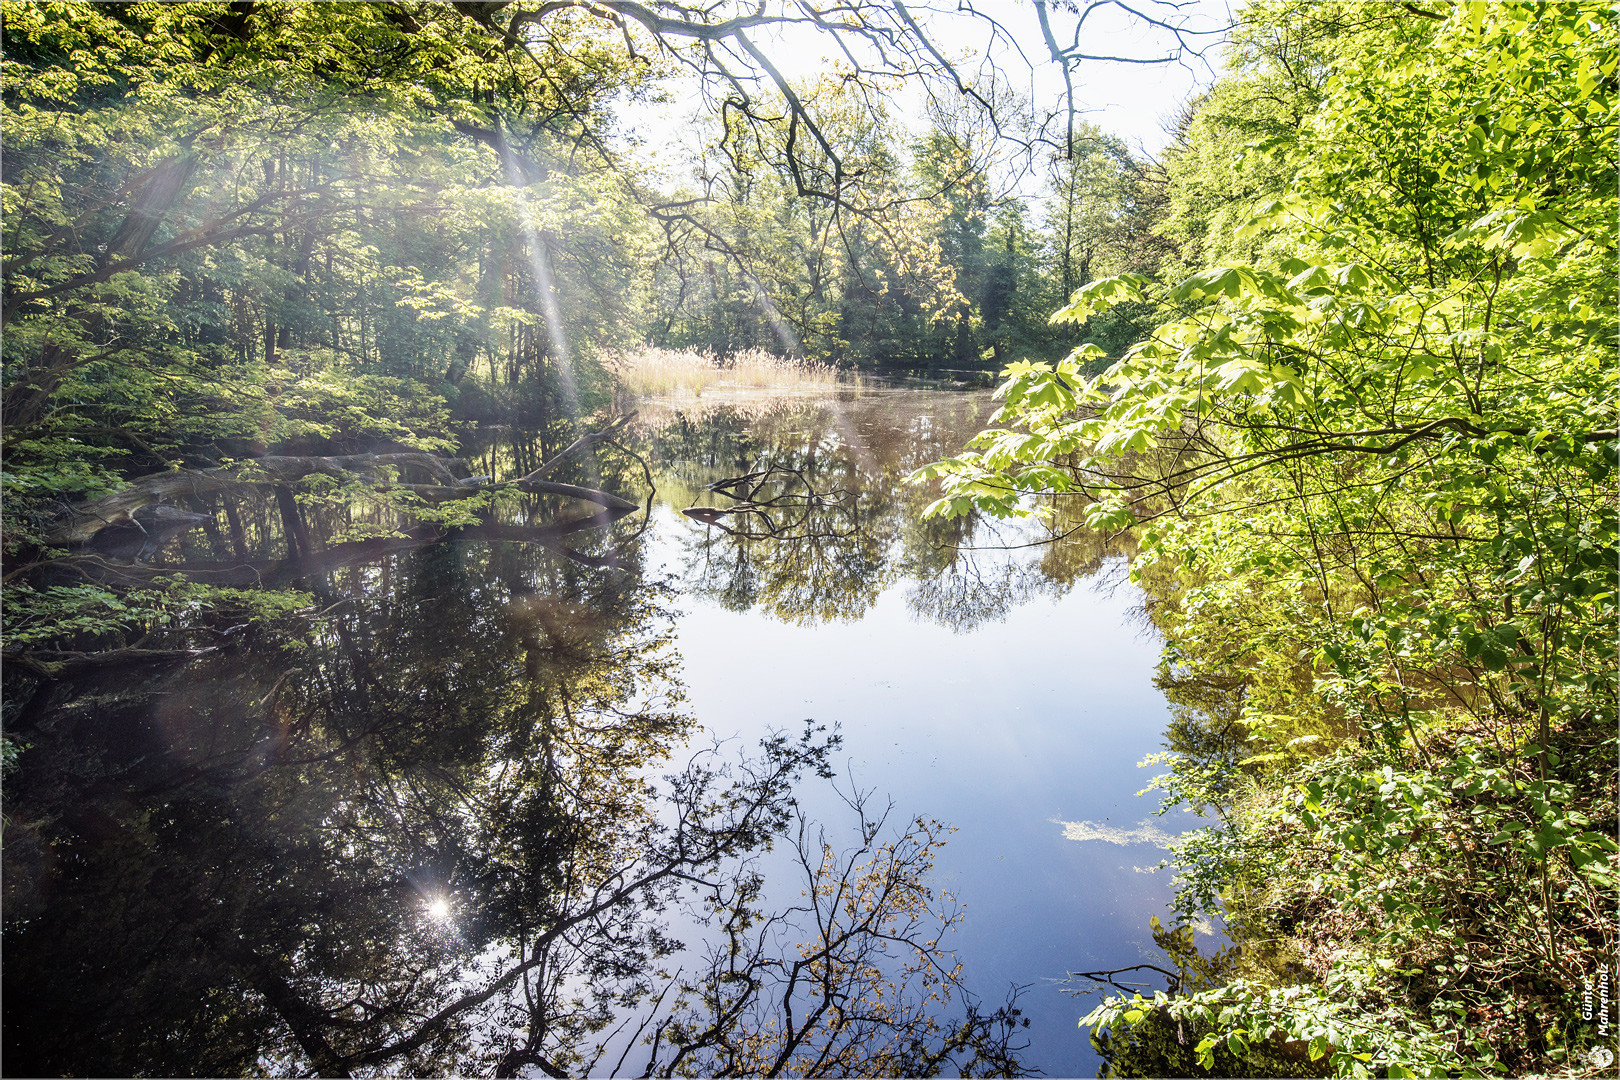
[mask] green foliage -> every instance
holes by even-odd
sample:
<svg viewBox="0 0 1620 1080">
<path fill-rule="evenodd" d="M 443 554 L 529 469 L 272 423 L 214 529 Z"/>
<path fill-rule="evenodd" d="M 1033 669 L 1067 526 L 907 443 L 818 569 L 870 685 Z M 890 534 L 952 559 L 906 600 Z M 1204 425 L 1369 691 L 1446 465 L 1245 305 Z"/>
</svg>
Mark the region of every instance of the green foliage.
<svg viewBox="0 0 1620 1080">
<path fill-rule="evenodd" d="M 0 736 L 0 778 L 12 773 L 18 768 L 18 760 L 22 752 L 28 748 L 30 744 L 24 743 L 7 736 Z"/>
<path fill-rule="evenodd" d="M 208 617 L 242 619 L 250 623 L 280 624 L 313 601 L 309 594 L 293 590 L 239 589 L 205 585 L 177 577 L 157 580 L 154 588 L 118 592 L 96 584 L 36 586 L 26 583 L 15 584 L 4 592 L 7 647 L 34 646 L 55 643 L 63 646 L 91 639 L 119 647 L 145 634 Z"/>
<path fill-rule="evenodd" d="M 175 7 L 18 4 L 6 10 L 4 395 L 9 494 L 86 492 L 107 482 L 93 463 L 115 453 L 136 470 L 289 448 L 350 451 L 388 442 L 421 448 L 445 447 L 446 399 L 461 399 L 460 383 L 497 390 L 506 408 L 556 413 L 590 407 L 604 381 L 589 355 L 638 331 L 637 290 L 622 287 L 645 233 L 644 221 L 611 175 L 612 161 L 580 150 L 581 124 L 603 124 L 607 99 L 636 89 L 646 68 L 624 59 L 621 45 L 571 18 L 551 20 L 531 62 L 512 64 L 489 27 L 453 8 L 406 11 L 370 4 L 198 4 Z"/>
<path fill-rule="evenodd" d="M 1301 1044 L 1276 1040 L 1258 1041 L 1217 1039 L 1199 1051 L 1208 1035 L 1208 1025 L 1155 1007 L 1151 1001 L 1135 1000 L 1125 1014 L 1127 1021 L 1095 1030 L 1090 1038 L 1103 1063 L 1098 1075 L 1108 1077 L 1308 1077 L 1328 1075 L 1323 1062 L 1311 1059 Z"/>
<path fill-rule="evenodd" d="M 1174 998 L 1160 993 L 1151 998 L 1108 999 L 1079 1022 L 1083 1026 L 1129 1041 L 1137 1024 L 1175 1025 L 1198 1033 L 1191 1055 L 1198 1067 L 1182 1075 L 1233 1076 L 1272 1075 L 1323 1075 L 1352 1077 L 1436 1075 L 1491 1076 L 1490 1064 L 1461 1056 L 1442 1039 L 1412 1024 L 1399 1010 L 1379 1007 L 1364 964 L 1346 963 L 1335 969 L 1321 990 L 1299 986 L 1268 989 L 1239 979 L 1219 988 Z"/>
<path fill-rule="evenodd" d="M 1615 876 L 1612 737 L 1616 618 L 1615 398 L 1616 26 L 1613 12 L 1596 6 L 1510 4 L 1391 8 L 1282 2 L 1245 8 L 1241 70 L 1195 116 L 1171 185 L 1187 248 L 1226 260 L 1169 285 L 1132 273 L 1084 285 L 1054 319 L 1080 323 L 1125 305 L 1151 303 L 1170 316 L 1098 377 L 1084 377 L 1096 350 L 1084 347 L 1059 364 L 1009 364 L 996 423 L 963 453 L 917 474 L 943 482 L 933 513 L 1047 514 L 1056 500 L 1077 500 L 1093 528 L 1133 529 L 1141 544 L 1132 575 L 1161 598 L 1157 613 L 1177 680 L 1236 679 L 1244 692 L 1224 742 L 1182 733 L 1193 754 L 1170 755 L 1166 805 L 1219 806 L 1222 824 L 1182 840 L 1177 852 L 1183 918 L 1224 907 L 1238 937 L 1292 932 L 1312 956 L 1320 986 L 1299 990 L 1233 983 L 1200 1053 L 1277 1028 L 1290 1039 L 1328 1038 L 1336 1073 L 1533 1068 L 1564 1058 L 1580 1037 L 1567 1027 L 1499 1023 L 1489 1017 L 1571 1009 L 1580 978 L 1612 953 Z M 1463 974 L 1418 977 L 1440 957 L 1463 957 Z M 1361 1036 L 1315 1029 L 1353 1015 L 1369 1025 Z M 1225 172 L 1220 149 L 1248 143 L 1246 158 Z M 1108 1027 L 1125 1015 L 1116 1002 L 1089 1018 Z"/>
<path fill-rule="evenodd" d="M 1213 954 L 1206 957 L 1196 948 L 1194 928 L 1188 925 L 1165 927 L 1156 915 L 1149 919 L 1154 944 L 1163 950 L 1178 972 L 1177 989 L 1184 992 L 1198 993 L 1223 984 L 1229 979 L 1238 959 L 1238 947 L 1231 945 L 1222 946 Z"/>
</svg>

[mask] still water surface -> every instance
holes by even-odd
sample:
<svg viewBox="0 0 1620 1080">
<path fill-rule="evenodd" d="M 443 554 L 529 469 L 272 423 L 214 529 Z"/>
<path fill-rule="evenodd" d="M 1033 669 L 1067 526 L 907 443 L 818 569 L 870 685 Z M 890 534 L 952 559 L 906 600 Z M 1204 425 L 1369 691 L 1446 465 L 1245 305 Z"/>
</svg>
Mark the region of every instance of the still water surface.
<svg viewBox="0 0 1620 1080">
<path fill-rule="evenodd" d="M 1093 536 L 1033 547 L 1031 527 L 920 520 L 929 494 L 901 482 L 912 469 L 957 450 L 994 408 L 985 395 L 880 390 L 783 404 L 648 410 L 626 442 L 646 457 L 655 489 L 644 514 L 566 536 L 544 531 L 568 510 L 534 498 L 446 540 L 358 548 L 356 537 L 399 521 L 334 503 L 307 509 L 330 560 L 288 569 L 310 602 L 294 613 L 177 611 L 149 645 L 205 646 L 183 669 L 143 668 L 8 695 L 8 724 L 29 746 L 7 789 L 5 1029 L 9 1071 L 40 1073 L 428 1072 L 478 1063 L 542 1075 L 512 1050 L 514 1030 L 615 1048 L 594 1068 L 607 1072 L 631 1038 L 601 987 L 656 983 L 660 962 L 648 927 L 661 923 L 700 952 L 703 937 L 662 883 L 592 915 L 603 880 L 655 866 L 669 835 L 646 831 L 679 800 L 650 801 L 642 787 L 717 739 L 731 755 L 810 720 L 838 733 L 830 781 L 806 772 L 791 790 L 800 811 L 837 834 L 858 790 L 897 827 L 921 815 L 955 827 L 928 883 L 953 894 L 966 913 L 950 941 L 971 987 L 992 1005 L 1020 986 L 1028 1064 L 1056 1076 L 1094 1075 L 1098 1062 L 1076 1020 L 1090 1005 L 1060 992 L 1064 973 L 1152 960 L 1148 921 L 1169 899 L 1155 840 L 1189 823 L 1155 818 L 1141 759 L 1161 746 L 1168 708 L 1153 682 L 1159 647 L 1119 558 Z M 268 499 L 191 536 L 161 556 L 194 578 L 283 550 Z M 551 452 L 524 433 L 502 433 L 468 448 L 474 472 L 518 476 Z M 606 451 L 573 479 L 648 499 L 647 475 L 633 458 Z M 798 887 L 780 850 L 764 857 L 763 906 L 794 903 Z M 527 977 L 469 1008 L 467 1000 L 517 964 Z M 753 473 L 745 487 L 711 485 Z"/>
<path fill-rule="evenodd" d="M 1054 1076 L 1096 1075 L 1098 1059 L 1076 1021 L 1091 1005 L 1063 992 L 1066 972 L 1115 968 L 1161 958 L 1147 924 L 1169 901 L 1168 871 L 1152 872 L 1164 852 L 1149 839 L 1191 827 L 1191 818 L 1154 816 L 1156 796 L 1138 796 L 1158 770 L 1137 763 L 1162 747 L 1167 704 L 1153 683 L 1160 647 L 1121 559 L 1089 550 L 1014 547 L 1045 535 L 1038 530 L 982 524 L 936 558 L 918 557 L 899 534 L 884 549 L 893 565 L 871 572 L 867 594 L 823 617 L 761 598 L 746 606 L 724 591 L 731 564 L 693 558 L 709 531 L 665 506 L 657 516 L 648 564 L 673 570 L 682 586 L 677 631 L 692 708 L 710 732 L 748 739 L 806 718 L 837 724 L 843 737 L 839 783 L 877 791 L 902 819 L 927 814 L 957 828 L 937 864 L 940 880 L 966 907 L 955 945 L 972 985 L 994 998 L 1011 985 L 1026 987 L 1018 1003 L 1031 1022 L 1026 1062 Z M 737 440 L 757 432 L 777 447 L 812 432 L 822 451 L 865 467 L 863 478 L 904 514 L 916 516 L 927 499 L 894 484 L 908 470 L 955 450 L 989 418 L 988 396 L 891 391 L 821 406 L 808 416 L 754 421 Z M 811 816 L 837 821 L 843 805 L 825 785 L 800 790 Z M 1114 839 L 1068 839 L 1069 835 L 1113 834 Z"/>
</svg>

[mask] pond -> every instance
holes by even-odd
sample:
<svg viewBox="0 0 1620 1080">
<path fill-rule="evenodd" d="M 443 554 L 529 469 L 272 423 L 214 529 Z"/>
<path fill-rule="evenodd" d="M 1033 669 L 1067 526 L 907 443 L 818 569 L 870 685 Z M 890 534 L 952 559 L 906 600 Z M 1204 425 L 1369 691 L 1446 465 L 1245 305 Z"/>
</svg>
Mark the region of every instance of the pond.
<svg viewBox="0 0 1620 1080">
<path fill-rule="evenodd" d="M 643 1073 L 656 1034 L 673 1069 L 715 1012 L 748 988 L 757 1020 L 797 957 L 827 935 L 815 890 L 911 855 L 896 923 L 925 941 L 941 914 L 952 929 L 927 956 L 949 950 L 963 966 L 950 1016 L 970 990 L 986 1016 L 1016 990 L 1018 1061 L 1053 1076 L 1094 1075 L 1099 1061 L 1076 1022 L 1091 999 L 1066 996 L 1065 974 L 1154 961 L 1148 922 L 1170 899 L 1160 844 L 1191 821 L 1157 817 L 1142 758 L 1162 747 L 1169 708 L 1154 684 L 1159 644 L 1118 552 L 1083 532 L 1053 544 L 1037 525 L 922 519 L 929 494 L 902 481 L 916 467 L 958 450 L 994 409 L 986 393 L 864 390 L 817 398 L 649 408 L 572 478 L 644 500 L 643 511 L 599 528 L 544 532 L 566 506 L 550 498 L 503 504 L 483 526 L 392 541 L 292 581 L 301 595 L 275 610 L 244 597 L 236 619 L 177 608 L 150 644 L 187 643 L 188 664 L 138 664 L 43 686 L 10 725 L 28 749 L 7 786 L 5 1033 L 9 1072 L 226 1075 L 245 1071 Z M 529 433 L 495 432 L 466 449 L 474 472 L 515 477 L 556 450 Z M 305 508 L 315 543 L 334 553 L 390 519 L 331 500 Z M 270 554 L 285 542 L 270 500 L 231 510 L 231 545 Z M 195 579 L 230 545 L 214 522 L 158 557 Z M 903 949 L 827 961 L 928 990 Z M 757 1031 L 684 1058 L 709 1070 L 764 1038 Z M 714 945 L 746 943 L 747 977 L 713 976 Z"/>
</svg>

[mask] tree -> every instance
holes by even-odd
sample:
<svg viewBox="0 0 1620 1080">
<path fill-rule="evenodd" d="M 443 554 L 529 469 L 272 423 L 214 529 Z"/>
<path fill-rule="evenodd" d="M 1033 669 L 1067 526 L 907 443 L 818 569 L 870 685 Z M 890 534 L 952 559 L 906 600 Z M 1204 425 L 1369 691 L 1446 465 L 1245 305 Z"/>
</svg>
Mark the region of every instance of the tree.
<svg viewBox="0 0 1620 1080">
<path fill-rule="evenodd" d="M 1615 886 L 1612 840 L 1591 826 L 1604 789 L 1594 728 L 1612 725 L 1614 603 L 1615 513 L 1614 298 L 1605 278 L 1614 257 L 1615 97 L 1613 13 L 1581 5 L 1369 8 L 1279 3 L 1248 9 L 1249 40 L 1284 43 L 1247 54 L 1263 83 L 1283 81 L 1300 26 L 1322 28 L 1309 52 L 1321 98 L 1248 152 L 1279 154 L 1292 194 L 1268 203 L 1235 239 L 1273 235 L 1255 254 L 1287 253 L 1268 265 L 1211 267 L 1167 290 L 1136 274 L 1091 283 L 1057 317 L 1079 321 L 1122 302 L 1163 302 L 1177 313 L 1094 380 L 1080 373 L 1102 350 L 1087 344 L 1059 365 L 1010 365 L 1000 428 L 980 434 L 975 451 L 923 471 L 946 480 L 936 512 L 1024 513 L 1035 493 L 1085 501 L 1093 527 L 1140 529 L 1139 576 L 1160 563 L 1179 591 L 1162 615 L 1177 659 L 1197 672 L 1240 671 L 1250 682 L 1242 716 L 1254 761 L 1273 778 L 1242 801 L 1241 846 L 1184 848 L 1189 883 L 1212 882 L 1194 869 L 1199 853 L 1215 856 L 1227 905 L 1272 920 L 1305 903 L 1303 879 L 1322 873 L 1340 910 L 1386 921 L 1363 934 L 1399 958 L 1441 947 L 1511 972 L 1520 1000 L 1576 993 L 1581 960 L 1557 941 L 1607 942 L 1592 914 Z M 1388 1019 L 1401 1068 L 1440 1068 L 1469 1036 L 1467 1023 L 1439 1028 L 1397 1006 Z M 1324 1014 L 1246 985 L 1219 996 L 1275 1018 L 1294 1039 Z M 1298 854 L 1299 888 L 1272 886 L 1282 837 L 1325 843 L 1327 855 Z M 1531 925 L 1480 899 L 1507 873 L 1537 914 Z M 1504 818 L 1472 800 L 1509 773 L 1530 790 Z M 1535 1032 L 1520 1068 L 1562 1049 L 1548 1032 Z M 1318 1004 L 1331 1013 L 1353 993 L 1348 969 Z M 1477 1002 L 1488 984 L 1460 980 L 1453 1000 Z M 1334 1068 L 1357 1068 L 1352 1050 L 1333 1043 Z M 1422 1001 L 1423 990 L 1385 985 L 1396 1001 Z M 1106 1027 L 1122 1022 L 1112 1004 L 1090 1018 Z M 1407 791 L 1399 813 L 1373 791 Z M 1285 792 L 1309 778 L 1299 813 Z M 1537 964 L 1557 986 L 1549 991 L 1527 974 Z M 1223 121 L 1222 138 L 1241 138 L 1246 124 Z"/>
<path fill-rule="evenodd" d="M 13 496 L 70 486 L 86 495 L 113 482 L 121 464 L 142 472 L 180 460 L 246 456 L 283 443 L 391 438 L 427 446 L 447 401 L 468 417 L 515 410 L 538 422 L 592 406 L 592 353 L 643 331 L 648 214 L 690 270 L 709 247 L 752 306 L 798 315 L 800 341 L 836 349 L 833 286 L 841 274 L 864 295 L 896 296 L 902 324 L 926 317 L 933 302 L 928 268 L 905 243 L 919 206 L 890 179 L 877 84 L 888 77 L 918 81 L 932 96 L 995 104 L 993 71 L 983 92 L 931 42 L 927 27 L 905 4 L 870 3 L 823 12 L 800 5 L 708 8 L 615 4 L 200 4 L 164 9 L 22 4 L 8 14 L 5 412 Z M 723 120 L 721 146 L 747 150 L 774 170 L 808 231 L 794 245 L 807 280 L 761 272 L 771 251 L 707 222 L 711 195 L 669 198 L 648 185 L 613 139 L 613 104 L 682 69 L 703 77 Z M 754 38 L 796 27 L 832 35 L 850 59 L 848 78 L 820 89 L 791 86 Z M 1174 56 L 1184 41 L 1169 17 L 1156 20 Z"/>
<path fill-rule="evenodd" d="M 1124 215 L 1126 175 L 1131 161 L 1129 151 L 1119 139 L 1107 136 L 1090 124 L 1076 132 L 1076 149 L 1070 157 L 1053 156 L 1051 182 L 1052 196 L 1048 212 L 1048 227 L 1054 238 L 1053 260 L 1058 266 L 1061 294 L 1065 301 L 1075 290 L 1100 277 L 1113 276 L 1114 267 L 1102 261 L 1125 246 L 1114 236 Z"/>
<path fill-rule="evenodd" d="M 1060 305 L 1092 280 L 1124 272 L 1156 274 L 1159 259 L 1141 257 L 1135 239 L 1152 225 L 1154 205 L 1147 209 L 1136 196 L 1146 185 L 1143 164 L 1135 161 L 1123 143 L 1088 125 L 1076 129 L 1072 154 L 1052 157 L 1046 215 L 1049 241 L 1048 262 L 1054 265 Z M 1084 327 L 1085 335 L 1112 357 L 1141 335 L 1140 319 L 1122 319 L 1123 309 L 1089 322 Z M 1065 347 L 1072 347 L 1076 327 L 1065 323 L 1060 332 Z"/>
</svg>

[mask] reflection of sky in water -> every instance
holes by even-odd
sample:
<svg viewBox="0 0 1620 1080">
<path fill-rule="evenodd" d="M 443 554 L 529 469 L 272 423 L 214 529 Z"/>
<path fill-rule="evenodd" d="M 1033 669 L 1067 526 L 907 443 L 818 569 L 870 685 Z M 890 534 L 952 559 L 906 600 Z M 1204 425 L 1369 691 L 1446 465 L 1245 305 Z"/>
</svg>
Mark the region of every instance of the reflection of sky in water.
<svg viewBox="0 0 1620 1080">
<path fill-rule="evenodd" d="M 1165 910 L 1167 874 L 1149 872 L 1188 818 L 1150 818 L 1156 800 L 1135 795 L 1154 775 L 1134 763 L 1160 746 L 1169 711 L 1152 682 L 1158 650 L 1119 562 L 1097 542 L 952 555 L 952 542 L 1017 545 L 1029 532 L 919 519 L 929 494 L 900 484 L 910 470 L 955 450 L 989 418 L 988 396 L 888 391 L 747 418 L 723 417 L 645 431 L 660 492 L 642 549 L 636 517 L 550 545 L 496 542 L 471 530 L 457 543 L 402 542 L 306 581 L 320 615 L 287 631 L 253 631 L 187 668 L 88 680 L 38 722 L 30 767 L 8 778 L 8 810 L 77 854 L 52 863 L 47 843 L 8 836 L 7 916 L 30 912 L 42 929 L 7 939 L 7 976 L 23 972 L 35 1021 L 10 1027 L 97 1053 L 132 1040 L 95 1037 L 107 1014 L 137 1036 L 129 1063 L 155 1073 L 145 1032 L 182 1039 L 187 1066 L 206 1048 L 231 1076 L 237 1044 L 192 1021 L 185 988 L 241 986 L 231 969 L 209 967 L 217 948 L 350 1003 L 360 982 L 397 977 L 398 999 L 420 1016 L 510 970 L 521 919 L 551 911 L 546 874 L 571 850 L 566 824 L 610 845 L 636 769 L 660 778 L 716 737 L 733 739 L 714 760 L 731 761 L 773 730 L 799 731 L 806 719 L 841 729 L 838 784 L 870 791 L 876 810 L 891 802 L 890 835 L 920 815 L 957 827 L 936 865 L 934 885 L 957 895 L 967 915 L 953 939 L 970 987 L 993 1009 L 1011 983 L 1023 985 L 1032 1063 L 1054 1076 L 1094 1073 L 1097 1062 L 1075 1020 L 1090 1008 L 1052 985 L 1067 971 L 1121 967 L 1153 958 L 1147 919 Z M 739 541 L 677 512 L 726 502 L 707 485 L 776 464 L 850 497 L 804 518 L 801 542 Z M 848 847 L 853 815 L 830 784 L 807 778 L 797 789 L 804 810 L 836 847 Z M 241 1015 L 261 1067 L 281 1066 L 274 1018 L 219 994 L 208 1016 Z M 252 556 L 273 570 L 284 548 L 268 498 L 242 501 Z M 519 434 L 485 447 L 478 471 L 523 474 L 542 455 Z M 787 844 L 759 864 L 772 875 L 767 910 L 800 903 Z M 562 778 L 586 792 L 575 802 L 547 786 L 540 733 L 563 747 Z M 500 1052 L 511 1025 L 469 1012 L 468 1039 Z M 320 537 L 349 524 L 346 506 L 309 511 Z M 547 522 L 571 511 L 535 499 L 508 513 Z M 679 607 L 677 654 L 661 647 L 666 602 Z M 199 532 L 187 558 L 230 555 Z M 584 965 L 558 974 L 577 990 L 590 978 Z M 669 575 L 672 591 L 642 587 Z"/>
<path fill-rule="evenodd" d="M 1147 821 L 1158 798 L 1136 796 L 1158 771 L 1136 763 L 1161 746 L 1168 708 L 1152 681 L 1160 646 L 1139 615 L 1140 593 L 1108 573 L 1057 598 L 1036 596 L 996 620 L 954 630 L 917 617 L 910 580 L 888 586 L 859 620 L 792 625 L 756 610 L 736 612 L 688 592 L 677 629 L 692 711 L 714 735 L 754 741 L 771 728 L 796 729 L 805 718 L 839 726 L 844 742 L 839 757 L 840 783 L 874 790 L 877 801 L 894 800 L 891 826 L 924 814 L 958 827 L 938 862 L 939 885 L 955 893 L 968 915 L 955 941 L 970 988 L 993 1004 L 1011 983 L 1029 986 L 1019 1005 L 1031 1019 L 1029 1062 L 1053 1076 L 1095 1075 L 1098 1062 L 1077 1022 L 1094 999 L 1062 996 L 1050 981 L 1069 971 L 1120 967 L 1156 957 L 1147 922 L 1169 899 L 1168 872 L 1146 873 L 1164 853 L 1157 845 L 1189 825 L 1188 816 Z M 683 567 L 681 537 L 703 528 L 662 514 L 646 559 L 650 574 Z M 836 832 L 850 816 L 829 785 L 806 783 L 798 793 L 808 815 Z M 1007 560 L 1029 562 L 1039 553 L 980 552 L 988 572 Z"/>
</svg>

